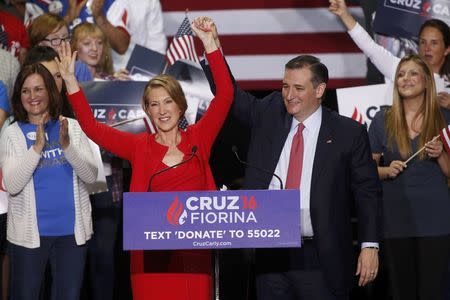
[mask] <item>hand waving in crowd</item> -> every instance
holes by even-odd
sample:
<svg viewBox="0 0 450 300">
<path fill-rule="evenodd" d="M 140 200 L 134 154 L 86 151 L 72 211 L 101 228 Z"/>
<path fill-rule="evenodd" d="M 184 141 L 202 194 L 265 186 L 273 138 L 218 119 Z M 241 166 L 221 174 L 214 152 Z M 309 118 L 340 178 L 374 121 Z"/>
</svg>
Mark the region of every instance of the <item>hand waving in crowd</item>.
<svg viewBox="0 0 450 300">
<path fill-rule="evenodd" d="M 63 41 L 58 49 L 59 58 L 54 58 L 58 66 L 61 76 L 65 82 L 67 91 L 70 95 L 78 91 L 79 91 L 79 87 L 78 82 L 75 76 L 75 63 L 77 55 L 77 51 L 72 52 L 69 42 Z"/>
</svg>

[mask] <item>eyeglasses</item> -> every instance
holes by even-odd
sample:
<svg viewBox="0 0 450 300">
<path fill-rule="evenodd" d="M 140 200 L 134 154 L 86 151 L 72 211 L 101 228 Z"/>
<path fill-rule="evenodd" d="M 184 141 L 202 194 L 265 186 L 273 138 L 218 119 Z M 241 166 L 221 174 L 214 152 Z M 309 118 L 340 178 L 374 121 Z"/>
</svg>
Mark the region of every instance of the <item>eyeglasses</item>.
<svg viewBox="0 0 450 300">
<path fill-rule="evenodd" d="M 62 42 L 63 41 L 70 41 L 71 37 L 69 35 L 68 37 L 62 38 L 45 39 L 43 41 L 51 42 L 49 43 L 53 46 L 59 46 Z"/>
</svg>

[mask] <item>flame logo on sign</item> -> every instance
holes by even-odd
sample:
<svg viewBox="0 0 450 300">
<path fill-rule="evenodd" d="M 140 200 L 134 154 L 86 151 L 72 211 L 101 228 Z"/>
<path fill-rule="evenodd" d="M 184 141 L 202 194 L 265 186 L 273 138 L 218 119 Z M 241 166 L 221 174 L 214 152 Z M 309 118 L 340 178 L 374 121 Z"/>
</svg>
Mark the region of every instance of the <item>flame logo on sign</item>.
<svg viewBox="0 0 450 300">
<path fill-rule="evenodd" d="M 116 117 L 116 113 L 113 107 L 108 113 L 107 116 L 107 121 L 112 122 L 110 121 L 114 121 Z"/>
<path fill-rule="evenodd" d="M 430 12 L 431 6 L 429 2 L 425 2 L 422 7 L 422 12 L 419 14 L 422 16 L 428 16 Z"/>
<path fill-rule="evenodd" d="M 187 215 L 187 213 L 183 208 L 183 204 L 179 201 L 178 197 L 175 197 L 174 201 L 172 202 L 167 211 L 166 217 L 170 224 L 175 225 L 181 225 L 185 223 Z"/>
<path fill-rule="evenodd" d="M 361 124 L 365 123 L 363 122 L 363 118 L 362 114 L 358 111 L 356 107 L 355 106 L 354 111 L 351 118 Z"/>
</svg>

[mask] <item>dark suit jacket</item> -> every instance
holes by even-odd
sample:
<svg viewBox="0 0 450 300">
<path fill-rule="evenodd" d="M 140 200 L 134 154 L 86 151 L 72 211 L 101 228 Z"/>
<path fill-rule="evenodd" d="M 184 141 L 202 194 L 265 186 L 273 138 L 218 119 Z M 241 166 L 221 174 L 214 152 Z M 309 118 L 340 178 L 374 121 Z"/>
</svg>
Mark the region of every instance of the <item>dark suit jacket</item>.
<svg viewBox="0 0 450 300">
<path fill-rule="evenodd" d="M 310 197 L 310 212 L 314 236 L 314 242 L 318 251 L 320 264 L 331 289 L 337 294 L 348 294 L 353 282 L 353 275 L 355 271 L 352 238 L 351 216 L 352 200 L 355 200 L 358 220 L 358 237 L 360 242 L 378 242 L 380 238 L 381 186 L 378 176 L 376 165 L 372 158 L 367 131 L 362 125 L 323 107 L 322 122 L 319 133 L 313 167 Z M 251 135 L 247 159 L 249 164 L 274 172 L 291 126 L 292 118 L 287 112 L 280 92 L 274 92 L 262 99 L 257 99 L 235 85 L 235 97 L 231 113 L 250 128 Z M 252 168 L 246 168 L 245 189 L 268 189 L 272 176 Z M 283 257 L 268 257 L 270 250 L 264 252 L 265 259 L 273 262 L 273 266 L 284 264 Z M 208 78 L 208 67 L 202 64 Z M 213 92 L 215 87 L 209 79 Z"/>
</svg>

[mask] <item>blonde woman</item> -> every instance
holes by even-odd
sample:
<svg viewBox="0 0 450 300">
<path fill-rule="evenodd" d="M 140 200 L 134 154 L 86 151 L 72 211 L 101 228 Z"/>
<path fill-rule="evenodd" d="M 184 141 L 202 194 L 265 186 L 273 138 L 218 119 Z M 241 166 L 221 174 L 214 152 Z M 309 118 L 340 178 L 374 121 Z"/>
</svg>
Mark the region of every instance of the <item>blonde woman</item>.
<svg viewBox="0 0 450 300">
<path fill-rule="evenodd" d="M 72 50 L 78 52 L 78 59 L 87 65 L 94 78 L 100 78 L 104 79 L 113 75 L 113 64 L 111 56 L 111 49 L 106 37 L 99 27 L 90 23 L 81 23 L 74 28 L 71 43 Z"/>
<path fill-rule="evenodd" d="M 70 53 L 70 48 L 62 48 L 59 54 L 61 60 L 59 67 L 67 88 L 69 99 L 83 129 L 89 137 L 103 148 L 120 157 L 130 161 L 132 168 L 130 191 L 137 192 L 156 191 L 179 191 L 214 190 L 216 187 L 209 164 L 211 147 L 227 115 L 233 100 L 233 87 L 223 56 L 215 43 L 211 30 L 211 23 L 196 19 L 191 27 L 203 43 L 217 89 L 217 93 L 207 111 L 200 121 L 184 130 L 178 128 L 178 122 L 187 109 L 187 102 L 179 82 L 171 76 L 159 75 L 151 79 L 145 88 L 142 101 L 143 109 L 158 129 L 158 133 L 154 134 L 142 133 L 138 135 L 122 132 L 95 121 L 86 99 L 73 74 L 75 55 Z M 131 254 L 133 299 L 167 299 L 206 300 L 212 297 L 212 280 L 210 251 L 166 251 L 159 256 L 152 251 L 144 253 L 135 250 Z M 151 175 L 169 166 L 175 166 L 194 152 L 196 154 L 193 159 L 169 172 L 162 173 L 150 183 Z"/>
<path fill-rule="evenodd" d="M 373 155 L 379 166 L 378 171 L 383 184 L 384 234 L 384 247 L 388 264 L 388 268 L 394 299 L 441 299 L 443 279 L 446 271 L 450 244 L 450 219 L 448 214 L 450 210 L 449 191 L 447 187 L 447 179 L 450 175 L 450 160 L 439 139 L 433 139 L 450 120 L 450 111 L 439 107 L 433 75 L 431 70 L 423 59 L 417 55 L 410 55 L 401 59 L 395 74 L 392 108 L 377 113 L 369 129 L 369 134 Z M 414 153 L 425 145 L 425 151 L 406 164 L 405 161 Z"/>
</svg>

